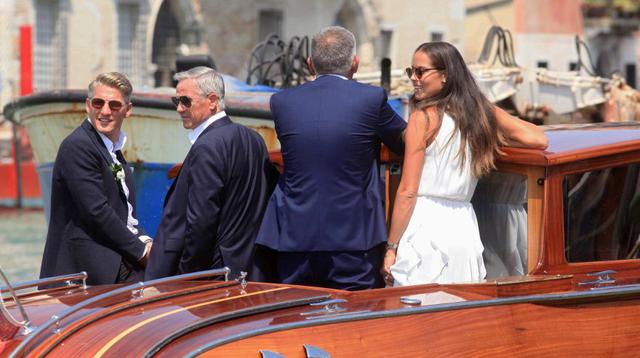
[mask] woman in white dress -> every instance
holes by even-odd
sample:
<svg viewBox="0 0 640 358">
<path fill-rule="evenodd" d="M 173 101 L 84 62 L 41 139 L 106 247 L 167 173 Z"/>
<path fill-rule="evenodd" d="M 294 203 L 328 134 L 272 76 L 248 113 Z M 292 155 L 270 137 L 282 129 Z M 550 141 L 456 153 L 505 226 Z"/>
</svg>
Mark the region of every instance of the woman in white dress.
<svg viewBox="0 0 640 358">
<path fill-rule="evenodd" d="M 387 285 L 404 285 L 477 281 L 484 279 L 486 273 L 482 257 L 483 247 L 480 239 L 476 217 L 471 202 L 478 178 L 492 170 L 501 145 L 546 148 L 547 140 L 542 130 L 530 123 L 520 120 L 493 106 L 482 94 L 456 48 L 445 42 L 424 43 L 415 51 L 411 68 L 406 69 L 414 87 L 413 106 L 405 136 L 405 151 L 402 178 L 397 192 L 382 273 Z"/>
</svg>

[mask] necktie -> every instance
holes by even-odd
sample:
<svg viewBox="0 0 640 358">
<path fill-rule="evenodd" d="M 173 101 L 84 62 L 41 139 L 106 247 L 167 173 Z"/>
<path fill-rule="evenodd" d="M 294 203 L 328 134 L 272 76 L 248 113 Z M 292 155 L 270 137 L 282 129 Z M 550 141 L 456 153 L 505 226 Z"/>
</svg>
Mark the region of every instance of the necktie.
<svg viewBox="0 0 640 358">
<path fill-rule="evenodd" d="M 124 166 L 126 164 L 126 160 L 125 160 L 123 155 L 121 151 L 122 150 L 118 150 L 114 152 L 119 162 Z"/>
</svg>

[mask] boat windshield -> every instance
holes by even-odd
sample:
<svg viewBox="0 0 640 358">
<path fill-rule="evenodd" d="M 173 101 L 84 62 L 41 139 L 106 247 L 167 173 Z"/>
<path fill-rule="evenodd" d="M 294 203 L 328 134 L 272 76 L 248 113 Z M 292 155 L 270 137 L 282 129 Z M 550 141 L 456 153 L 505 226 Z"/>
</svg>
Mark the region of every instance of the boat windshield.
<svg viewBox="0 0 640 358">
<path fill-rule="evenodd" d="M 527 179 L 526 175 L 496 171 L 482 178 L 478 183 L 472 201 L 478 221 L 480 235 L 484 248 L 483 255 L 488 279 L 505 276 L 522 275 L 527 274 L 527 234 L 528 230 L 527 209 Z"/>
<path fill-rule="evenodd" d="M 637 258 L 640 247 L 640 182 L 640 164 L 635 163 L 627 165 L 567 175 L 563 178 L 564 219 L 565 235 L 565 252 L 568 262 L 580 262 L 631 259 Z"/>
</svg>

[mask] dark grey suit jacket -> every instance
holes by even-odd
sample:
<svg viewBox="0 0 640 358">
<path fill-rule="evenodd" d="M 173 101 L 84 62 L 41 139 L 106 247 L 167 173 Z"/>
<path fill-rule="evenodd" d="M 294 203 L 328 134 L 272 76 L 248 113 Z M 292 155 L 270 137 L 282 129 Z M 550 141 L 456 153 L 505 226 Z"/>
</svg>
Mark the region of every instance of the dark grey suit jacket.
<svg viewBox="0 0 640 358">
<path fill-rule="evenodd" d="M 145 275 L 145 280 L 227 266 L 232 269 L 232 276 L 236 276 L 241 271 L 248 271 L 252 280 L 263 280 L 254 265 L 254 241 L 269 197 L 277 179 L 278 173 L 269 160 L 265 144 L 258 133 L 241 125 L 233 123 L 227 116 L 214 122 L 203 131 L 187 154 L 180 171 L 166 196 L 162 218 L 156 235 Z"/>
</svg>

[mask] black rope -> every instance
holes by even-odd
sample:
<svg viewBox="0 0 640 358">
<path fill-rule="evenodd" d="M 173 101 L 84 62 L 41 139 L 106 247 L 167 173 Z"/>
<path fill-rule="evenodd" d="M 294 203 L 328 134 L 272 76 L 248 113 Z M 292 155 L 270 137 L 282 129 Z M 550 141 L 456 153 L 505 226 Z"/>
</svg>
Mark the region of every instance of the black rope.
<svg viewBox="0 0 640 358">
<path fill-rule="evenodd" d="M 257 44 L 252 50 L 249 62 L 247 78 L 246 82 L 251 85 L 258 84 L 274 87 L 285 88 L 300 84 L 307 80 L 310 76 L 310 71 L 306 61 L 309 54 L 309 40 L 306 36 L 302 38 L 295 36 L 287 43 L 283 41 L 275 34 L 269 34 L 265 40 Z"/>
<path fill-rule="evenodd" d="M 515 59 L 512 36 L 510 31 L 497 26 L 492 26 L 489 30 L 486 36 L 481 53 L 478 59 L 478 63 L 488 63 L 495 64 L 498 60 L 503 66 L 512 67 L 517 66 Z"/>
<path fill-rule="evenodd" d="M 576 71 L 581 71 L 579 70 L 584 69 L 586 73 L 592 76 L 596 76 L 595 65 L 594 67 L 593 61 L 590 50 L 585 42 L 580 39 L 577 34 L 575 37 L 575 42 L 578 59 Z M 582 55 L 582 48 L 586 52 L 588 63 L 588 67 L 583 60 Z"/>
<path fill-rule="evenodd" d="M 515 58 L 515 51 L 513 45 L 513 39 L 510 31 L 505 29 L 504 31 L 506 36 L 505 41 L 505 49 L 508 60 L 509 65 L 512 66 L 517 67 L 517 64 Z"/>
<path fill-rule="evenodd" d="M 282 85 L 283 88 L 301 84 L 303 82 L 311 76 L 311 74 L 307 64 L 307 59 L 309 55 L 309 42 L 308 37 L 300 38 L 296 36 L 291 39 L 287 47 L 287 50 L 285 58 L 285 73 Z"/>
</svg>

